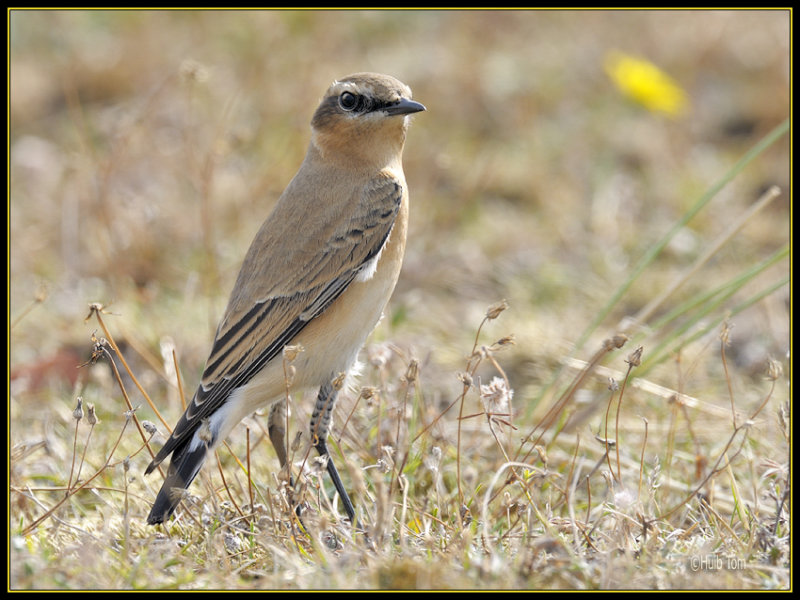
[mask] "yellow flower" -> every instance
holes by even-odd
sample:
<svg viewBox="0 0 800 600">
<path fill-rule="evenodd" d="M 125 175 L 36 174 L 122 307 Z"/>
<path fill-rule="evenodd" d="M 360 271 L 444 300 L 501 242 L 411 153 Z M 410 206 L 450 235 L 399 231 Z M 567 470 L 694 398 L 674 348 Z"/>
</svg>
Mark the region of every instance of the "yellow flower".
<svg viewBox="0 0 800 600">
<path fill-rule="evenodd" d="M 653 112 L 662 112 L 674 117 L 683 113 L 688 108 L 688 100 L 686 92 L 668 75 L 651 62 L 617 51 L 611 51 L 607 54 L 604 64 L 605 71 L 621 92 L 628 97 Z"/>
</svg>

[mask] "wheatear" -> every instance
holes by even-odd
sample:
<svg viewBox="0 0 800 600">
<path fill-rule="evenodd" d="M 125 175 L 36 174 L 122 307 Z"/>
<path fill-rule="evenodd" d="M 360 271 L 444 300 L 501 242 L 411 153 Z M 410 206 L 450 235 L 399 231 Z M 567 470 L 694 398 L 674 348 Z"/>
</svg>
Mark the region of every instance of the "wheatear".
<svg viewBox="0 0 800 600">
<path fill-rule="evenodd" d="M 161 523 L 170 517 L 208 455 L 241 420 L 262 406 L 271 406 L 267 430 L 283 468 L 287 462 L 284 420 L 286 385 L 282 353 L 286 345 L 301 344 L 305 350 L 294 359 L 295 374 L 291 389 L 319 389 L 309 428 L 319 455 L 328 455 L 326 442 L 337 390 L 333 380 L 351 368 L 362 345 L 378 321 L 398 279 L 405 247 L 408 213 L 408 195 L 401 160 L 410 114 L 425 110 L 423 105 L 412 100 L 410 88 L 391 76 L 361 72 L 332 83 L 311 120 L 311 140 L 305 160 L 254 239 L 246 255 L 218 330 L 199 387 L 168 440 L 145 470 L 147 475 L 172 454 L 167 476 L 148 517 L 148 524 Z M 326 466 L 351 522 L 356 523 L 353 506 L 329 455 Z"/>
</svg>

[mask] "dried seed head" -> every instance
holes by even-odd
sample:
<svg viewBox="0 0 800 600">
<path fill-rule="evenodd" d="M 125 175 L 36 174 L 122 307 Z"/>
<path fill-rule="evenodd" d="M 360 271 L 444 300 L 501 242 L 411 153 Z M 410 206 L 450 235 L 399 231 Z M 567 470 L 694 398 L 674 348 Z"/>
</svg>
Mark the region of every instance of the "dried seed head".
<svg viewBox="0 0 800 600">
<path fill-rule="evenodd" d="M 466 504 L 462 504 L 460 508 L 460 516 L 462 521 L 466 526 L 472 522 L 472 517 L 471 512 L 469 508 Z"/>
<path fill-rule="evenodd" d="M 618 383 L 614 377 L 609 377 L 608 380 L 608 389 L 613 392 L 618 391 L 619 387 Z"/>
<path fill-rule="evenodd" d="M 156 425 L 152 422 L 148 420 L 143 420 L 142 425 L 143 429 L 151 436 L 157 434 L 157 429 Z"/>
<path fill-rule="evenodd" d="M 734 325 L 726 320 L 722 323 L 722 328 L 720 332 L 719 337 L 725 347 L 730 344 L 730 337 L 731 331 Z"/>
<path fill-rule="evenodd" d="M 773 381 L 775 381 L 781 377 L 782 373 L 782 365 L 777 361 L 769 357 L 768 362 L 768 373 L 767 378 Z"/>
<path fill-rule="evenodd" d="M 509 307 L 508 302 L 504 299 L 491 305 L 490 305 L 486 311 L 486 319 L 492 320 L 496 318 L 505 310 Z"/>
<path fill-rule="evenodd" d="M 95 410 L 95 406 L 92 404 L 87 404 L 87 410 L 88 414 L 87 417 L 87 421 L 90 426 L 93 426 L 97 424 L 98 420 L 96 416 Z"/>
<path fill-rule="evenodd" d="M 379 390 L 377 387 L 371 386 L 363 386 L 360 391 L 359 397 L 365 400 L 369 400 L 373 398 L 378 394 Z"/>
<path fill-rule="evenodd" d="M 492 345 L 492 350 L 498 350 L 510 346 L 515 345 L 515 334 L 511 334 L 501 338 Z"/>
<path fill-rule="evenodd" d="M 425 465 L 430 471 L 434 472 L 438 472 L 441 460 L 442 454 L 441 448 L 435 445 L 431 450 L 431 452 L 424 457 L 423 461 Z"/>
<path fill-rule="evenodd" d="M 630 491 L 624 488 L 622 488 L 615 493 L 613 498 L 615 507 L 624 512 L 633 507 L 636 500 L 635 495 Z"/>
<path fill-rule="evenodd" d="M 791 421 L 790 417 L 791 413 L 791 408 L 790 401 L 787 401 L 780 406 L 777 411 L 780 426 L 784 437 L 788 440 L 789 438 Z"/>
<path fill-rule="evenodd" d="M 84 415 L 83 408 L 83 402 L 82 397 L 77 397 L 77 403 L 76 407 L 73 412 L 73 418 L 78 422 L 82 419 Z"/>
<path fill-rule="evenodd" d="M 392 469 L 394 465 L 394 458 L 393 460 L 394 448 L 391 446 L 386 445 L 381 447 L 383 457 L 379 458 L 376 464 L 383 473 L 389 473 Z"/>
<path fill-rule="evenodd" d="M 286 361 L 290 363 L 294 361 L 300 353 L 304 352 L 304 348 L 300 343 L 295 345 L 288 345 L 284 347 L 283 352 L 283 357 Z"/>
<path fill-rule="evenodd" d="M 630 354 L 628 356 L 625 362 L 629 364 L 631 367 L 635 367 L 641 365 L 641 359 L 643 351 L 643 346 L 640 346 Z"/>
<path fill-rule="evenodd" d="M 480 393 L 484 406 L 486 412 L 490 414 L 508 414 L 510 401 L 513 398 L 514 390 L 509 388 L 505 380 L 499 377 L 494 377 L 488 385 L 480 384 Z"/>
<path fill-rule="evenodd" d="M 89 303 L 88 307 L 89 309 L 89 314 L 85 317 L 85 321 L 87 321 L 96 313 L 104 313 L 104 305 L 101 303 L 94 302 L 96 303 Z"/>
<path fill-rule="evenodd" d="M 344 385 L 346 378 L 346 372 L 340 372 L 332 382 L 333 389 L 337 391 L 341 390 Z"/>
<path fill-rule="evenodd" d="M 418 377 L 419 363 L 417 359 L 412 358 L 409 364 L 404 377 L 406 382 L 410 384 L 416 383 Z"/>
<path fill-rule="evenodd" d="M 303 431 L 298 431 L 295 436 L 290 448 L 292 452 L 296 452 L 299 450 L 301 442 L 303 437 Z"/>
<path fill-rule="evenodd" d="M 614 349 L 618 349 L 624 346 L 627 342 L 629 338 L 624 334 L 617 334 L 610 338 L 603 341 L 603 345 L 604 349 L 609 351 Z"/>
<path fill-rule="evenodd" d="M 597 435 L 594 435 L 595 439 L 601 444 L 609 447 L 613 447 L 616 445 L 616 441 L 612 439 L 609 439 L 603 438 Z"/>
<path fill-rule="evenodd" d="M 125 416 L 126 422 L 128 422 L 132 419 L 133 419 L 135 413 L 140 407 L 140 405 L 136 405 L 138 406 L 132 408 L 132 409 L 124 411 L 123 415 Z"/>
<path fill-rule="evenodd" d="M 547 455 L 546 450 L 542 445 L 536 445 L 534 448 L 537 452 L 542 462 L 546 469 L 548 464 L 548 459 Z"/>
<path fill-rule="evenodd" d="M 648 484 L 651 489 L 656 489 L 661 486 L 660 479 L 661 469 L 660 465 L 660 461 L 657 453 L 654 457 L 653 465 L 651 470 L 648 476 Z"/>
<path fill-rule="evenodd" d="M 467 387 L 471 387 L 473 384 L 473 379 L 471 375 L 467 372 L 461 372 L 457 373 L 458 379 Z"/>
</svg>

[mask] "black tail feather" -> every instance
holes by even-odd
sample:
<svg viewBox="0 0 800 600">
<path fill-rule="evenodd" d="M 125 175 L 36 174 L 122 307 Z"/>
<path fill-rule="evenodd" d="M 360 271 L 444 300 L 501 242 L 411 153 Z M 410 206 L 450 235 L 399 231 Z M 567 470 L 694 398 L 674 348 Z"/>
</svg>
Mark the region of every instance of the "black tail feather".
<svg viewBox="0 0 800 600">
<path fill-rule="evenodd" d="M 167 521 L 183 498 L 184 493 L 199 471 L 207 455 L 207 449 L 203 443 L 190 452 L 189 448 L 190 444 L 187 444 L 182 448 L 174 452 L 166 478 L 158 494 L 147 519 L 148 524 L 157 524 Z"/>
</svg>

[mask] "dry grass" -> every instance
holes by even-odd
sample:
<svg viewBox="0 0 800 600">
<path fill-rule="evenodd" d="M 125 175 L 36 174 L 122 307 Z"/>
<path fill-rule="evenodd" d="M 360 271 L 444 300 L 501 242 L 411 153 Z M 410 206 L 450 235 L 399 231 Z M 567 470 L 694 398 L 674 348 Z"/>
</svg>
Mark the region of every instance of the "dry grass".
<svg viewBox="0 0 800 600">
<path fill-rule="evenodd" d="M 9 178 L 9 587 L 13 589 L 488 588 L 511 589 L 785 589 L 790 587 L 790 243 L 789 16 L 788 12 L 15 12 L 10 13 Z M 141 474 L 195 385 L 246 245 L 304 156 L 310 113 L 330 79 L 363 69 L 390 73 L 409 83 L 429 111 L 415 118 L 406 149 L 405 168 L 412 195 L 412 222 L 404 270 L 387 314 L 362 355 L 366 367 L 339 405 L 330 447 L 355 502 L 364 532 L 351 532 L 330 497 L 331 487 L 304 436 L 309 400 L 291 394 L 292 448 L 305 529 L 297 522 L 261 416 L 246 420 L 192 487 L 175 520 L 157 529 L 144 522 L 161 477 Z M 649 59 L 678 81 L 691 103 L 685 114 L 660 115 L 623 96 L 604 71 L 604 59 L 614 50 Z"/>
</svg>

